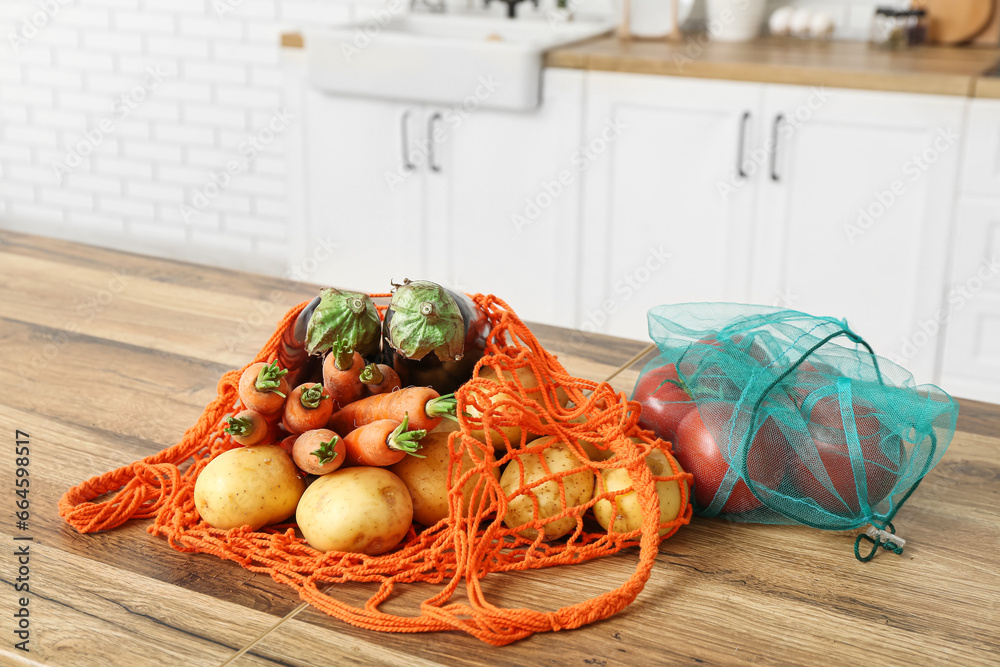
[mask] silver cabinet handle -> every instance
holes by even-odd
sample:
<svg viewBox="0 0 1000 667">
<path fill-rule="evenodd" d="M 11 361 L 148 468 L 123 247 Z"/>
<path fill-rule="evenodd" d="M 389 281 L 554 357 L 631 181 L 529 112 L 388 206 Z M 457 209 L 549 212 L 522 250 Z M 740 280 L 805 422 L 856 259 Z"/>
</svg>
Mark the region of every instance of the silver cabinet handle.
<svg viewBox="0 0 1000 667">
<path fill-rule="evenodd" d="M 411 171 L 415 169 L 415 164 L 410 160 L 409 153 L 408 128 L 408 122 L 411 112 L 410 110 L 405 110 L 401 117 L 401 147 L 402 167 L 404 171 Z"/>
<path fill-rule="evenodd" d="M 784 119 L 784 115 L 780 113 L 775 116 L 772 129 L 772 147 L 770 171 L 772 180 L 776 182 L 780 181 L 780 177 L 777 171 L 777 161 L 779 142 L 778 143 L 780 126 Z"/>
<path fill-rule="evenodd" d="M 751 111 L 745 111 L 740 122 L 740 127 L 738 143 L 737 160 L 737 171 L 738 177 L 745 180 L 749 177 L 743 166 L 744 160 L 747 124 L 751 116 Z"/>
<path fill-rule="evenodd" d="M 441 172 L 441 167 L 436 163 L 434 147 L 435 146 L 434 133 L 435 123 L 443 119 L 441 112 L 436 112 L 429 117 L 427 132 L 428 150 L 428 165 L 433 172 Z"/>
</svg>

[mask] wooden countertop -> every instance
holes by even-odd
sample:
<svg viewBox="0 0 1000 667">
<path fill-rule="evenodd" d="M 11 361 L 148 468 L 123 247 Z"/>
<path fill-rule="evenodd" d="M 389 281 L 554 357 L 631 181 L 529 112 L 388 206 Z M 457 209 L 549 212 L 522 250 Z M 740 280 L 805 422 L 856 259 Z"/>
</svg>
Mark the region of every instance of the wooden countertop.
<svg viewBox="0 0 1000 667">
<path fill-rule="evenodd" d="M 0 231 L 0 334 L 5 506 L 0 519 L 3 571 L 1 663 L 107 667 L 144 665 L 235 666 L 362 664 L 536 664 L 629 665 L 685 662 L 827 664 L 995 664 L 1000 650 L 1000 406 L 962 401 L 959 429 L 945 457 L 898 514 L 895 526 L 908 541 L 902 557 L 884 551 L 866 565 L 853 559 L 853 534 L 824 532 L 803 527 L 734 524 L 698 518 L 661 545 L 652 575 L 636 601 L 615 617 L 575 630 L 537 635 L 498 649 L 461 634 L 379 634 L 350 626 L 301 603 L 290 588 L 209 554 L 182 554 L 146 532 L 147 521 L 135 520 L 105 533 L 79 535 L 58 517 L 55 504 L 68 487 L 175 443 L 214 397 L 219 376 L 251 359 L 286 309 L 316 294 L 315 285 L 203 267 Z M 599 561 L 506 577 L 506 604 L 564 606 L 618 586 L 636 567 L 637 553 L 631 550 Z M 649 345 L 536 325 L 535 333 L 572 373 L 630 391 Z M 14 651 L 13 619 L 14 536 L 30 536 L 30 654 Z M 14 528 L 13 437 L 18 429 L 31 435 L 31 515 L 27 532 Z M 350 603 L 365 599 L 372 591 L 345 584 L 339 594 Z"/>
<path fill-rule="evenodd" d="M 1000 48 L 923 47 L 897 52 L 880 50 L 862 42 L 762 39 L 745 43 L 710 42 L 696 36 L 679 43 L 660 41 L 622 41 L 615 37 L 607 37 L 552 50 L 546 54 L 545 65 L 555 67 L 801 85 L 963 96 L 975 96 L 977 80 L 1000 62 Z"/>
<path fill-rule="evenodd" d="M 551 50 L 545 54 L 544 65 L 550 67 L 798 85 L 989 98 L 1000 99 L 1000 76 L 989 76 L 1000 64 L 1000 47 L 948 47 L 928 46 L 900 51 L 888 51 L 871 47 L 866 42 L 824 41 L 766 38 L 743 43 L 711 42 L 703 35 L 687 35 L 683 42 L 673 43 L 662 40 L 621 40 L 616 36 L 603 37 Z M 303 36 L 297 32 L 286 32 L 280 36 L 281 47 L 304 48 Z"/>
</svg>

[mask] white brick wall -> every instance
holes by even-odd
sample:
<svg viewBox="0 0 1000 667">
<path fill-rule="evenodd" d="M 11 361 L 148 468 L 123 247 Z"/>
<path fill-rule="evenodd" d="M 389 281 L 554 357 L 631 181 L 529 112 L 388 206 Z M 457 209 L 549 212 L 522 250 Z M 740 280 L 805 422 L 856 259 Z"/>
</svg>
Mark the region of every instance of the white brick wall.
<svg viewBox="0 0 1000 667">
<path fill-rule="evenodd" d="M 213 178 L 229 161 L 242 159 L 240 147 L 262 130 L 282 103 L 283 75 L 277 38 L 281 31 L 318 23 L 361 19 L 385 4 L 383 0 L 0 0 L 0 191 L 0 226 L 110 245 L 121 248 L 278 273 L 284 271 L 288 241 L 285 139 L 279 134 L 204 207 L 194 208 L 196 198 L 208 194 Z M 794 4 L 835 6 L 839 17 L 868 17 L 875 2 L 864 0 L 795 0 Z M 588 0 L 579 7 L 581 16 L 614 12 L 616 0 Z M 482 0 L 446 0 L 455 7 L 482 6 Z M 149 71 L 160 72 L 158 81 L 150 78 Z M 499 2 L 491 10 L 502 13 Z"/>
<path fill-rule="evenodd" d="M 239 148 L 262 129 L 282 103 L 283 76 L 277 39 L 281 31 L 314 22 L 350 20 L 354 14 L 349 0 L 0 0 L 0 227 L 97 242 L 116 247 L 280 273 L 285 264 L 281 250 L 288 235 L 285 144 L 279 136 L 231 178 L 231 183 L 201 209 L 191 209 L 195 198 L 230 161 L 244 159 Z M 149 83 L 150 67 L 163 71 L 159 83 Z M 43 11 L 43 26 L 30 24 Z"/>
</svg>

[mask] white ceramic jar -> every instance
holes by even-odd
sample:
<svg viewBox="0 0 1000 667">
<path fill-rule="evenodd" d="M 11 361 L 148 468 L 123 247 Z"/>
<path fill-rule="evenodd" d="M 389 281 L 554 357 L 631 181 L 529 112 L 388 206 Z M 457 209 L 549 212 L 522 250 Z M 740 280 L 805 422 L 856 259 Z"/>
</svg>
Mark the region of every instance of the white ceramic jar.
<svg viewBox="0 0 1000 667">
<path fill-rule="evenodd" d="M 707 25 L 710 36 L 713 40 L 735 42 L 752 40 L 758 36 L 763 22 L 766 8 L 766 0 L 706 0 Z"/>
</svg>

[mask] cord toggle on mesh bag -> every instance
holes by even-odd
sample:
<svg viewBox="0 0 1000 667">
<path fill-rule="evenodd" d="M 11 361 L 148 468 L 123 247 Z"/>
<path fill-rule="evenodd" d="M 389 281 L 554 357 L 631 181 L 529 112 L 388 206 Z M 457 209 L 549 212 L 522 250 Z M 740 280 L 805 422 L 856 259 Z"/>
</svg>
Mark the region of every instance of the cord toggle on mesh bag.
<svg viewBox="0 0 1000 667">
<path fill-rule="evenodd" d="M 903 540 L 895 536 L 891 519 L 946 450 L 955 430 L 959 404 L 935 385 L 916 385 L 910 372 L 877 354 L 843 321 L 773 307 L 720 303 L 694 303 L 654 307 L 648 312 L 649 333 L 661 353 L 642 372 L 632 399 L 643 404 L 641 425 L 674 442 L 674 454 L 685 470 L 694 474 L 696 514 L 742 522 L 797 523 L 828 530 L 852 530 L 871 523 L 871 532 L 859 534 L 854 547 L 859 560 L 869 560 L 880 547 L 901 553 Z M 860 555 L 861 541 L 873 544 L 870 555 Z"/>
</svg>

